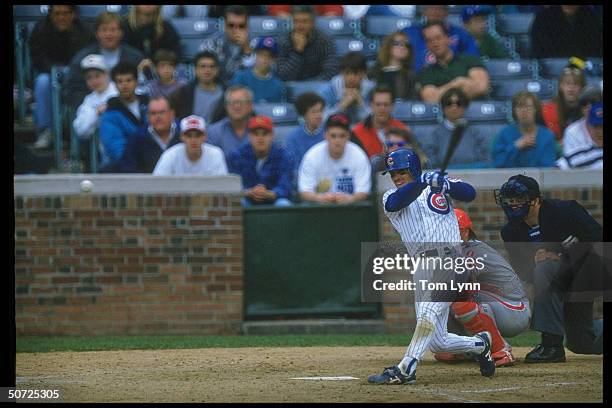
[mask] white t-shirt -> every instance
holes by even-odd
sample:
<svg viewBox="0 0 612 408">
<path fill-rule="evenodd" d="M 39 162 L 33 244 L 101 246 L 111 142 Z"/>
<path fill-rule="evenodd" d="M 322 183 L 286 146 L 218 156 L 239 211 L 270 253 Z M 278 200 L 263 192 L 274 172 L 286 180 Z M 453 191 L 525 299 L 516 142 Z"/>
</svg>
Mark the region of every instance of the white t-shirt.
<svg viewBox="0 0 612 408">
<path fill-rule="evenodd" d="M 596 146 L 589 133 L 587 127 L 586 120 L 582 119 L 572 124 L 565 129 L 563 140 L 563 158 L 559 159 L 558 164 L 561 168 L 572 168 L 599 169 L 603 168 L 603 148 Z"/>
<path fill-rule="evenodd" d="M 364 151 L 355 144 L 349 141 L 347 142 L 343 156 L 337 160 L 333 159 L 329 153 L 328 142 L 325 140 L 314 145 L 305 153 L 299 169 L 298 184 L 298 192 L 341 192 L 352 194 L 360 192 L 365 193 L 370 193 L 371 185 L 371 169 L 370 162 Z"/>
<path fill-rule="evenodd" d="M 140 120 L 141 118 L 139 107 L 139 101 L 137 98 L 136 100 L 126 105 L 128 109 L 129 110 L 130 110 L 135 117 Z"/>
<path fill-rule="evenodd" d="M 179 143 L 165 150 L 159 159 L 153 172 L 153 175 L 194 175 L 209 176 L 226 175 L 228 172 L 223 152 L 220 148 L 206 143 L 202 143 L 202 155 L 199 160 L 193 162 L 188 157 L 185 143 Z"/>
</svg>

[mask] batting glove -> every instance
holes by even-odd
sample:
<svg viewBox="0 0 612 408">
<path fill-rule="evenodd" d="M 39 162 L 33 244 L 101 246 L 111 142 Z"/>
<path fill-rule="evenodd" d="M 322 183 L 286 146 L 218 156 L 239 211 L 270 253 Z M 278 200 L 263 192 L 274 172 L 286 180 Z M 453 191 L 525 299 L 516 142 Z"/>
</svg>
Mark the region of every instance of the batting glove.
<svg viewBox="0 0 612 408">
<path fill-rule="evenodd" d="M 435 172 L 431 178 L 431 182 L 430 184 L 432 192 L 437 193 L 444 194 L 450 190 L 450 183 L 447 177 L 439 172 Z"/>
<path fill-rule="evenodd" d="M 425 172 L 421 174 L 420 178 L 420 182 L 431 186 L 431 180 L 434 174 L 434 172 Z"/>
</svg>

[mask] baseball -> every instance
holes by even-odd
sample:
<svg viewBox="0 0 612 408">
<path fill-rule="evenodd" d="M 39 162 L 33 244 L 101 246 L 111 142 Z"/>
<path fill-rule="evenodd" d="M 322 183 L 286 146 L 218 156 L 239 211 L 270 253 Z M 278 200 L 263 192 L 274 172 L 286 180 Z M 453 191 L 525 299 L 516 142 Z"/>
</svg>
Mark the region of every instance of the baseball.
<svg viewBox="0 0 612 408">
<path fill-rule="evenodd" d="M 91 191 L 93 187 L 93 183 L 89 180 L 85 179 L 87 180 L 83 180 L 80 184 L 80 187 L 82 192 L 91 192 Z"/>
</svg>

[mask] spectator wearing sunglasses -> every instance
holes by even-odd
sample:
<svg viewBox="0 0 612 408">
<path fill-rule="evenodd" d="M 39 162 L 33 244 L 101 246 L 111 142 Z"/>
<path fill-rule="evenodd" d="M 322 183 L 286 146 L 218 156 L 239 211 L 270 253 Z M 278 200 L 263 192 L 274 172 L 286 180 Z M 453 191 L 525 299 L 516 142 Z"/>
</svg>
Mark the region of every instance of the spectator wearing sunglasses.
<svg viewBox="0 0 612 408">
<path fill-rule="evenodd" d="M 469 97 L 459 88 L 450 88 L 442 95 L 441 101 L 444 117 L 443 122 L 435 128 L 428 137 L 420 138 L 423 150 L 430 160 L 429 165 L 433 168 L 439 168 L 443 161 L 453 132 L 459 119 L 463 118 L 469 103 Z M 460 142 L 449 164 L 448 169 L 475 168 L 483 168 L 490 167 L 490 145 L 489 138 L 473 126 L 468 125 Z"/>
<path fill-rule="evenodd" d="M 406 33 L 402 31 L 397 31 L 384 38 L 378 54 L 378 61 L 372 68 L 369 73 L 369 78 L 379 84 L 385 84 L 394 90 L 395 98 L 407 100 L 412 100 L 420 98 L 416 89 L 417 76 L 413 68 L 414 56 L 413 48 L 409 41 Z"/>
<path fill-rule="evenodd" d="M 393 127 L 387 131 L 387 138 L 384 143 L 384 152 L 371 157 L 372 172 L 378 172 L 386 170 L 386 162 L 385 160 L 388 154 L 400 148 L 404 147 L 413 149 L 419 158 L 422 167 L 426 168 L 427 157 L 420 147 L 413 134 L 413 133 L 405 128 Z"/>
<path fill-rule="evenodd" d="M 248 10 L 245 6 L 237 5 L 233 5 L 224 9 L 224 31 L 216 34 L 211 38 L 211 45 L 206 48 L 215 53 L 219 59 L 220 65 L 222 69 L 220 76 L 224 82 L 228 83 L 239 70 L 252 67 L 255 63 L 255 55 L 250 45 L 248 34 L 248 20 L 249 14 Z"/>
<path fill-rule="evenodd" d="M 408 128 L 400 121 L 392 117 L 392 113 L 394 108 L 394 97 L 392 89 L 385 85 L 379 85 L 371 91 L 370 104 L 371 113 L 361 122 L 360 122 L 352 129 L 354 134 L 361 144 L 369 157 L 382 153 L 384 149 L 384 143 L 387 139 L 387 135 L 388 129 L 392 127 L 406 129 Z"/>
</svg>

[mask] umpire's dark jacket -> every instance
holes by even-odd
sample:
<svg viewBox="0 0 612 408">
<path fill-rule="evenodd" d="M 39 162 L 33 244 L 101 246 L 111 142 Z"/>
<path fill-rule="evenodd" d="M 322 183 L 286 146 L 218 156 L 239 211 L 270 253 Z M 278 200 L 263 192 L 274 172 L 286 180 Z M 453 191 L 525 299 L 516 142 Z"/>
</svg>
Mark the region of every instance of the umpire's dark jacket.
<svg viewBox="0 0 612 408">
<path fill-rule="evenodd" d="M 542 199 L 539 214 L 539 221 L 541 242 L 531 242 L 529 234 L 530 227 L 522 220 L 510 221 L 501 229 L 501 237 L 505 243 L 519 242 L 530 243 L 526 245 L 506 245 L 512 265 L 522 279 L 527 281 L 532 282 L 531 274 L 534 266 L 534 255 L 537 249 L 544 248 L 556 253 L 568 253 L 560 244 L 572 236 L 582 243 L 579 247 L 584 248 L 585 243 L 601 242 L 603 238 L 603 228 L 579 203 L 574 200 Z M 576 254 L 571 254 L 573 258 Z"/>
</svg>

